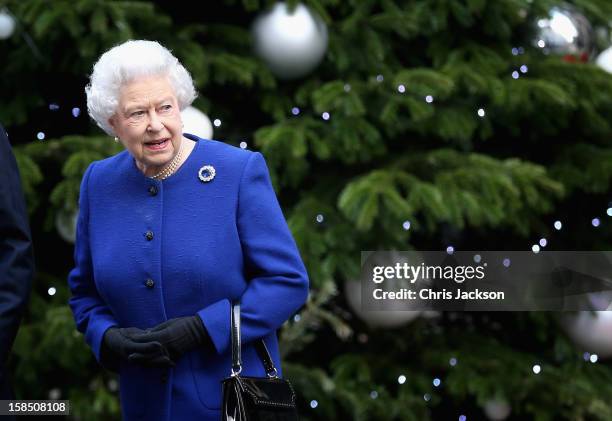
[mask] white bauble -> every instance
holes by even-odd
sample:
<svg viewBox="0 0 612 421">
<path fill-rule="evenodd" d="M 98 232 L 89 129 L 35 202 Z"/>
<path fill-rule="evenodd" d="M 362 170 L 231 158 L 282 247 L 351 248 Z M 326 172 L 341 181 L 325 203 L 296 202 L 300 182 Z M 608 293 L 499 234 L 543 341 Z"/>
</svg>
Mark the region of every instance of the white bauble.
<svg viewBox="0 0 612 421">
<path fill-rule="evenodd" d="M 212 139 L 213 133 L 213 127 L 210 120 L 206 114 L 192 106 L 189 106 L 181 112 L 181 117 L 184 125 L 183 132 L 193 134 L 205 139 Z"/>
<path fill-rule="evenodd" d="M 14 31 L 16 25 L 14 18 L 10 14 L 5 11 L 0 11 L 0 39 L 7 39 L 11 37 Z"/>
<path fill-rule="evenodd" d="M 609 73 L 612 73 L 612 47 L 607 48 L 607 49 L 600 53 L 596 60 L 596 64 L 601 68 Z"/>
<path fill-rule="evenodd" d="M 290 14 L 287 4 L 283 2 L 279 2 L 270 10 L 259 15 L 252 25 L 252 29 L 255 51 L 269 67 L 272 72 L 280 78 L 289 79 L 304 76 L 316 67 L 324 56 L 327 49 L 328 39 L 327 27 L 318 15 L 300 2 Z"/>
<path fill-rule="evenodd" d="M 62 209 L 57 212 L 55 220 L 56 228 L 61 237 L 66 241 L 70 243 L 75 243 L 76 235 L 76 229 L 78 217 L 78 210 L 72 210 Z"/>
<path fill-rule="evenodd" d="M 506 401 L 495 399 L 489 399 L 485 404 L 483 408 L 485 414 L 489 420 L 496 421 L 501 421 L 506 419 L 510 415 L 511 409 L 510 405 Z"/>
</svg>

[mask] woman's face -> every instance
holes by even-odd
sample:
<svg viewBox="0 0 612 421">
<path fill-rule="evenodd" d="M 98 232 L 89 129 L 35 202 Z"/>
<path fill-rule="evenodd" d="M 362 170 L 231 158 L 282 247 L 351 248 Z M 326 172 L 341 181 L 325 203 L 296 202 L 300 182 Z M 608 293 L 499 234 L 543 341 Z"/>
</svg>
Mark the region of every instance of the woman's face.
<svg viewBox="0 0 612 421">
<path fill-rule="evenodd" d="M 163 76 L 140 77 L 126 84 L 121 88 L 118 109 L 109 122 L 121 142 L 134 158 L 138 167 L 148 176 L 154 175 L 170 162 L 177 152 L 182 138 L 182 122 L 179 107 L 173 90 L 167 77 Z"/>
</svg>

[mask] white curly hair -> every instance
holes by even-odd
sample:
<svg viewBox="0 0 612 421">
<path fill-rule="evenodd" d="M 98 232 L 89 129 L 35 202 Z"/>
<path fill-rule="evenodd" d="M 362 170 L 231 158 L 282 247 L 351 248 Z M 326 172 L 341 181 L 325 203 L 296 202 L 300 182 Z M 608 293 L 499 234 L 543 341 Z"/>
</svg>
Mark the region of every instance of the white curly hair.
<svg viewBox="0 0 612 421">
<path fill-rule="evenodd" d="M 120 90 L 123 85 L 141 76 L 168 76 L 170 83 L 173 88 L 181 111 L 190 105 L 197 95 L 191 75 L 170 51 L 157 42 L 146 40 L 129 40 L 114 47 L 103 53 L 94 65 L 89 84 L 85 88 L 88 113 L 101 129 L 111 136 L 116 136 L 108 121 L 116 112 L 119 102 Z"/>
</svg>

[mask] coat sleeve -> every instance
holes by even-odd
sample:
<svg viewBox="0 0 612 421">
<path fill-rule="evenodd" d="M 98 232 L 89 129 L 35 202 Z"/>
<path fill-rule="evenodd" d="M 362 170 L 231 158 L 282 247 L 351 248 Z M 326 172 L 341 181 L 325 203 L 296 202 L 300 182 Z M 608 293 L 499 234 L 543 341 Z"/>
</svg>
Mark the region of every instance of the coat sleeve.
<svg viewBox="0 0 612 421">
<path fill-rule="evenodd" d="M 249 155 L 240 181 L 237 214 L 237 225 L 243 253 L 245 273 L 248 285 L 241 298 L 241 337 L 243 344 L 265 336 L 279 328 L 285 321 L 305 303 L 308 295 L 308 276 L 295 242 L 288 227 L 273 188 L 263 155 L 257 151 Z M 211 304 L 198 312 L 207 330 L 218 353 L 221 354 L 230 349 L 230 300 L 224 299 Z"/>
<path fill-rule="evenodd" d="M 28 301 L 34 269 L 34 264 L 30 233 L 27 216 L 18 169 L 7 138 L 4 128 L 0 126 L 0 193 L 0 383 L 2 378 L 3 367 L 7 359 L 14 340 L 23 311 Z"/>
<path fill-rule="evenodd" d="M 74 254 L 75 267 L 71 270 L 68 276 L 68 282 L 72 295 L 69 300 L 69 304 L 72 310 L 78 331 L 84 334 L 86 341 L 91 348 L 96 358 L 100 363 L 104 363 L 101 359 L 101 351 L 102 339 L 106 330 L 111 327 L 118 325 L 112 313 L 100 296 L 95 285 L 93 274 L 89 232 L 89 204 L 88 187 L 89 179 L 95 164 L 93 162 L 86 171 L 81 184 L 79 200 L 79 207 Z"/>
</svg>

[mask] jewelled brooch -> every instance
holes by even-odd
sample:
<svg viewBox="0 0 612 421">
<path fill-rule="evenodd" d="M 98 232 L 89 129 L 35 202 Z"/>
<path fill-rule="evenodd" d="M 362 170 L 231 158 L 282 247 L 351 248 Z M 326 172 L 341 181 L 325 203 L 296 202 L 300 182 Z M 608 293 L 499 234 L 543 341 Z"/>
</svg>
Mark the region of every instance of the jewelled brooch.
<svg viewBox="0 0 612 421">
<path fill-rule="evenodd" d="M 199 179 L 203 182 L 208 182 L 214 179 L 216 173 L 215 168 L 211 165 L 206 165 L 202 167 L 201 167 L 198 173 L 198 175 Z"/>
</svg>

